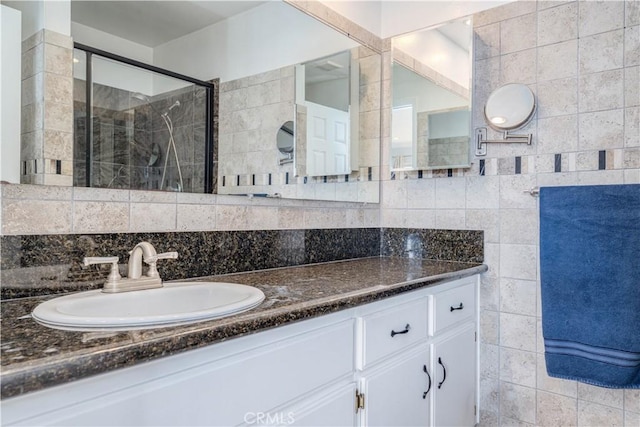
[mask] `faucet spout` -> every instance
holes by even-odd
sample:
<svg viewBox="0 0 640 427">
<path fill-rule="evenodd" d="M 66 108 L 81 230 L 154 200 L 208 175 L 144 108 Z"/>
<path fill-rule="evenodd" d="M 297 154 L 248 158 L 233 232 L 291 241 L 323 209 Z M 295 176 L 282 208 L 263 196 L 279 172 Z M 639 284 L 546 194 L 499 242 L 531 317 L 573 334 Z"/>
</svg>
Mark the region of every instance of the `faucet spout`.
<svg viewBox="0 0 640 427">
<path fill-rule="evenodd" d="M 129 252 L 130 256 L 128 266 L 128 279 L 139 279 L 142 275 L 142 257 L 148 264 L 152 259 L 154 263 L 157 255 L 155 248 L 148 242 L 140 242 L 135 246 L 133 250 Z"/>
</svg>

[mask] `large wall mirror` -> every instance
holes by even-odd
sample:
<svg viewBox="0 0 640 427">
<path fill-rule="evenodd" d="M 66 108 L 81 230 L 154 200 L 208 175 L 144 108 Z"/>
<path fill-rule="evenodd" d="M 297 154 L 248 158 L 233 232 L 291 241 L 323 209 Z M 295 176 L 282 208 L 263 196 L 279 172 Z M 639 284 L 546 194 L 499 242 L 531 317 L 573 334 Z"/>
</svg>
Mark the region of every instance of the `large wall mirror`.
<svg viewBox="0 0 640 427">
<path fill-rule="evenodd" d="M 207 175 L 218 194 L 261 196 L 304 199 L 369 202 L 379 202 L 380 93 L 381 55 L 287 3 L 279 1 L 168 1 L 124 2 L 71 0 L 71 35 L 74 42 L 176 73 L 215 86 L 212 103 L 216 105 L 217 129 L 213 131 L 215 162 L 209 173 L 200 166 L 203 157 L 211 154 L 205 150 L 204 109 L 199 106 L 205 98 L 200 86 L 177 84 L 162 76 L 147 74 L 139 78 L 141 84 L 133 86 L 130 70 L 94 59 L 94 77 L 97 81 L 90 90 L 103 111 L 99 121 L 88 114 L 83 56 L 78 57 L 74 97 L 75 105 L 84 105 L 84 110 L 73 117 L 85 125 L 74 138 L 80 146 L 73 168 L 81 168 L 73 185 L 94 187 L 194 192 L 208 192 L 202 181 Z M 321 143 L 309 137 L 321 132 L 318 116 L 307 108 L 313 103 L 343 113 L 341 118 L 324 127 L 325 133 L 333 132 L 330 149 L 324 149 L 325 161 L 320 163 Z M 87 126 L 95 127 L 104 146 L 99 148 L 82 139 Z M 344 142 L 343 154 L 336 149 L 340 140 Z"/>
<path fill-rule="evenodd" d="M 470 166 L 471 105 L 472 29 L 470 18 L 465 18 L 439 26 L 392 38 L 392 98 L 390 159 L 392 171 L 466 168 Z"/>
</svg>

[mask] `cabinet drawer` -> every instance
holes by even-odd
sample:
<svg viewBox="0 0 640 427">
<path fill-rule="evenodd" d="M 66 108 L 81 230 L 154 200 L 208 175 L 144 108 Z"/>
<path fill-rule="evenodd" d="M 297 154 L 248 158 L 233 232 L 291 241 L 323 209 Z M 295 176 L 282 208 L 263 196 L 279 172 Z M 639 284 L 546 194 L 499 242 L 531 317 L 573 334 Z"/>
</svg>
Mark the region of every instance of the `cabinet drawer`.
<svg viewBox="0 0 640 427">
<path fill-rule="evenodd" d="M 443 292 L 433 295 L 434 321 L 431 323 L 430 334 L 431 336 L 448 327 L 473 318 L 476 314 L 475 283 L 469 283 L 462 286 Z"/>
<path fill-rule="evenodd" d="M 361 338 L 360 343 L 362 351 L 359 366 L 362 369 L 392 354 L 427 338 L 428 306 L 428 299 L 424 297 L 415 301 L 395 306 L 363 317 L 359 319 L 360 326 L 359 330 Z"/>
</svg>

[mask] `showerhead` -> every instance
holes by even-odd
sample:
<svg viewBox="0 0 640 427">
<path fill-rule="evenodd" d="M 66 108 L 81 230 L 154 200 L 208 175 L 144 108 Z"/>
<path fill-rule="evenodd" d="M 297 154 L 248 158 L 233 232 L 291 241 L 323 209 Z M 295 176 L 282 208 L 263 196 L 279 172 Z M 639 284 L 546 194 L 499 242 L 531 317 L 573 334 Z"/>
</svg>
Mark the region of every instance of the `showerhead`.
<svg viewBox="0 0 640 427">
<path fill-rule="evenodd" d="M 144 102 L 149 103 L 151 102 L 150 98 L 146 95 L 139 92 L 136 92 L 132 94 L 131 97 Z"/>
<path fill-rule="evenodd" d="M 170 111 L 175 108 L 180 106 L 181 104 L 179 100 L 176 100 L 168 109 L 167 111 Z"/>
<path fill-rule="evenodd" d="M 179 100 L 176 100 L 167 110 L 162 113 L 162 116 L 168 116 L 169 112 L 173 109 L 180 106 L 181 104 Z"/>
</svg>

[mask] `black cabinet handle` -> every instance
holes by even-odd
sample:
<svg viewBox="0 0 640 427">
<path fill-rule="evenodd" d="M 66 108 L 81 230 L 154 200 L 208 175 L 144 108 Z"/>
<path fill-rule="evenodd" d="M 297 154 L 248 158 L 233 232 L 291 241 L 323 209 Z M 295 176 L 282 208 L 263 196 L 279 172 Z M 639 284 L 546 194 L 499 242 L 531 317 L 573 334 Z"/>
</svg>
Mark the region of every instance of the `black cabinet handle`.
<svg viewBox="0 0 640 427">
<path fill-rule="evenodd" d="M 440 389 L 444 383 L 446 379 L 446 368 L 443 363 L 440 357 L 438 359 L 438 363 L 442 366 L 443 370 L 443 378 L 441 382 L 439 382 L 438 387 L 438 389 Z"/>
<path fill-rule="evenodd" d="M 423 394 L 423 399 L 426 399 L 426 397 L 428 394 L 432 386 L 432 382 L 430 374 L 428 372 L 426 365 L 423 365 L 423 369 L 424 373 L 426 373 L 428 377 L 428 389 Z"/>
<path fill-rule="evenodd" d="M 405 327 L 405 329 L 399 332 L 397 332 L 393 330 L 391 332 L 391 337 L 393 337 L 396 335 L 405 334 L 409 332 L 410 328 L 410 324 L 407 324 Z"/>
<path fill-rule="evenodd" d="M 450 311 L 453 312 L 455 310 L 462 310 L 464 307 L 462 302 L 461 302 L 458 307 L 454 307 L 452 306 L 450 307 Z"/>
</svg>

